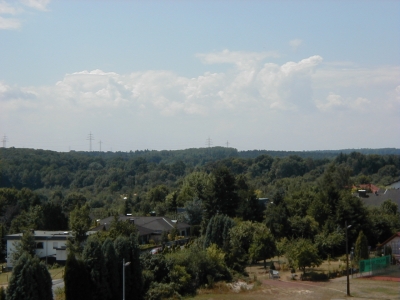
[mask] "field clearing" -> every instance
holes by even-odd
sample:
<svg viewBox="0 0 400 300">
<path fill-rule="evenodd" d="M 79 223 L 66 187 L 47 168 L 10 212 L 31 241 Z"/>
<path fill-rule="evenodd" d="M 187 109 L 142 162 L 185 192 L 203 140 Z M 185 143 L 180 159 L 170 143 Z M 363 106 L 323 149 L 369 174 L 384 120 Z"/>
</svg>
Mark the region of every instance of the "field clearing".
<svg viewBox="0 0 400 300">
<path fill-rule="evenodd" d="M 200 289 L 195 297 L 186 299 L 207 300 L 216 300 L 220 299 L 239 300 L 256 300 L 267 299 L 300 300 L 304 299 L 319 300 L 327 300 L 354 299 L 352 300 L 367 299 L 375 300 L 379 299 L 396 300 L 400 299 L 400 286 L 399 282 L 391 281 L 387 281 L 388 277 L 384 278 L 384 276 L 388 276 L 392 278 L 400 278 L 400 270 L 398 266 L 392 266 L 387 269 L 385 273 L 371 278 L 350 276 L 350 291 L 351 297 L 347 297 L 346 292 L 347 287 L 346 280 L 346 276 L 339 277 L 326 282 L 315 282 L 295 280 L 290 280 L 291 276 L 290 270 L 280 270 L 281 279 L 270 279 L 268 273 L 266 273 L 262 265 L 258 264 L 247 268 L 250 278 L 256 279 L 257 282 L 252 290 L 248 290 L 242 289 L 238 292 L 234 292 L 222 283 L 218 284 L 212 289 Z M 338 261 L 325 262 L 313 271 L 324 272 L 331 271 L 340 269 L 339 265 L 343 265 L 343 261 Z M 299 277 L 301 273 L 297 271 Z"/>
</svg>

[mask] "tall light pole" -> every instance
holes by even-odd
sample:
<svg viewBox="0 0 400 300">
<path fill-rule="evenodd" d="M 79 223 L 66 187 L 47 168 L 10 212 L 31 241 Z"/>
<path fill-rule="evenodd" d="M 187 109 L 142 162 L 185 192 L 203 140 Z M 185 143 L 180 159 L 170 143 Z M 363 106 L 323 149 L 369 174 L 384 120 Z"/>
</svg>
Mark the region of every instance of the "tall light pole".
<svg viewBox="0 0 400 300">
<path fill-rule="evenodd" d="M 125 300 L 125 267 L 129 266 L 131 262 L 129 262 L 125 263 L 125 259 L 123 257 L 123 300 Z"/>
<path fill-rule="evenodd" d="M 348 227 L 347 222 L 348 221 L 345 221 L 346 233 L 346 264 L 347 284 L 347 295 L 350 296 L 350 291 L 349 274 L 349 267 L 348 250 L 348 228 L 352 227 L 351 226 L 350 224 Z"/>
</svg>

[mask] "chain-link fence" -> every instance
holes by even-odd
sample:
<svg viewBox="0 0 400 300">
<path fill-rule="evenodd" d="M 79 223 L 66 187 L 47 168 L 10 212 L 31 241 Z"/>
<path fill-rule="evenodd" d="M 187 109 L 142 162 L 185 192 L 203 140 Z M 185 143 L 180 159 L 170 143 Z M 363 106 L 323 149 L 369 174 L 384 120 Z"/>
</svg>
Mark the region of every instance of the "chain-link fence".
<svg viewBox="0 0 400 300">
<path fill-rule="evenodd" d="M 359 271 L 361 276 L 372 276 L 385 273 L 385 270 L 390 266 L 391 262 L 391 257 L 392 256 L 388 255 L 387 256 L 377 257 L 365 260 L 360 261 L 359 264 Z"/>
</svg>

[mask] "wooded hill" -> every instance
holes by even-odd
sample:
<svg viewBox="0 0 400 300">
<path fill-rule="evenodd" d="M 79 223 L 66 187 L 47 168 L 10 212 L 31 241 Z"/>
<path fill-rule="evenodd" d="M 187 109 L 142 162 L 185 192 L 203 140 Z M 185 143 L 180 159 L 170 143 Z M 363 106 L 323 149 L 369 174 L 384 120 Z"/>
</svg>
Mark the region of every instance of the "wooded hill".
<svg viewBox="0 0 400 300">
<path fill-rule="evenodd" d="M 176 252 L 141 257 L 138 266 L 143 267 L 143 278 L 142 296 L 147 300 L 168 290 L 168 295 L 194 293 L 196 288 L 212 281 L 229 280 L 233 272 L 243 272 L 249 260 L 264 260 L 277 255 L 286 255 L 293 267 L 302 268 L 320 263 L 321 258 L 343 255 L 345 243 L 344 227 L 346 223 L 352 225 L 348 232 L 349 246 L 355 245 L 358 236 L 365 234 L 366 243 L 374 249 L 400 229 L 399 205 L 389 199 L 378 206 L 366 206 L 363 199 L 352 195 L 352 185 L 371 183 L 382 187 L 398 179 L 400 174 L 400 156 L 397 149 L 347 151 L 286 152 L 240 151 L 230 148 L 216 147 L 175 151 L 140 151 L 125 153 L 76 152 L 62 153 L 41 150 L 5 148 L 0 149 L 0 209 L 1 235 L 22 232 L 32 228 L 39 230 L 74 230 L 75 225 L 85 224 L 82 237 L 92 225 L 89 215 L 93 220 L 119 214 L 145 215 L 154 210 L 156 214 L 177 218 L 192 225 L 191 233 L 199 236 L 189 248 Z M 128 225 L 115 222 L 114 227 L 121 229 L 93 235 L 82 253 L 89 253 L 87 263 L 92 261 L 90 255 L 105 245 L 108 238 L 112 238 L 116 252 L 137 242 L 134 236 L 130 241 L 123 227 Z M 177 207 L 185 207 L 185 213 L 177 215 Z M 305 262 L 298 257 L 313 258 Z M 268 198 L 264 204 L 258 198 Z M 161 265 L 164 273 L 159 277 Z M 101 282 L 94 277 L 93 282 Z"/>
</svg>

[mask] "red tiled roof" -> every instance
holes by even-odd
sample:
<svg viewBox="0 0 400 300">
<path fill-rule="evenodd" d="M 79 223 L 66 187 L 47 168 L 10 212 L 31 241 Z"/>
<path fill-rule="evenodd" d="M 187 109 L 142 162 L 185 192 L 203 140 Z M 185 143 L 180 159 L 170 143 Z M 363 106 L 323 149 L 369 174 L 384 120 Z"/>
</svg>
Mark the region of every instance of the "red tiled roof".
<svg viewBox="0 0 400 300">
<path fill-rule="evenodd" d="M 354 186 L 354 188 L 360 189 L 371 190 L 372 193 L 374 193 L 378 191 L 379 191 L 380 188 L 372 184 L 361 184 L 357 186 Z"/>
</svg>

